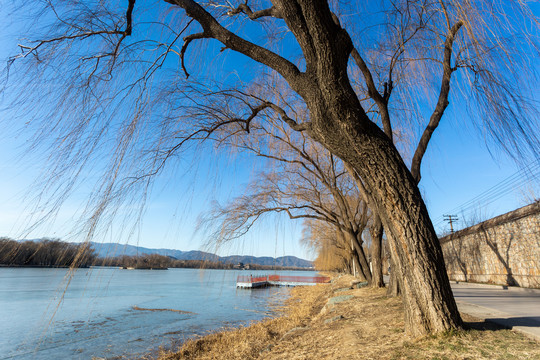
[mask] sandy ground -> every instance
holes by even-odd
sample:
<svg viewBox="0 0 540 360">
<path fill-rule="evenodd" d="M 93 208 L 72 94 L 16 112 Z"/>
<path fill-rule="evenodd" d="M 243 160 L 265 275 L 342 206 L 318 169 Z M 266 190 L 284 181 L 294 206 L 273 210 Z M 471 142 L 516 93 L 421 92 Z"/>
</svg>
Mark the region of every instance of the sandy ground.
<svg viewBox="0 0 540 360">
<path fill-rule="evenodd" d="M 348 276 L 335 277 L 331 284 L 312 287 L 294 288 L 281 317 L 261 322 L 245 328 L 215 334 L 188 342 L 174 353 L 163 353 L 161 359 L 444 359 L 540 359 L 540 343 L 521 335 L 478 320 L 463 314 L 468 330 L 411 340 L 404 332 L 403 312 L 400 298 L 388 298 L 384 289 L 350 289 L 352 278 Z"/>
</svg>

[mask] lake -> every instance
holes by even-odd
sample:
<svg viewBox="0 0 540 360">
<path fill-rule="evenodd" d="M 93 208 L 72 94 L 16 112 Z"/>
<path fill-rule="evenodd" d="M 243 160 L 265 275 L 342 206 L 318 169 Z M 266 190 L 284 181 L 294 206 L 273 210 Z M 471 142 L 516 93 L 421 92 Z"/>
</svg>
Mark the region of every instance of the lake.
<svg viewBox="0 0 540 360">
<path fill-rule="evenodd" d="M 169 347 L 174 342 L 183 341 L 191 337 L 226 327 L 237 326 L 270 316 L 272 307 L 281 303 L 288 295 L 288 289 L 273 287 L 252 290 L 236 289 L 236 276 L 240 275 L 277 273 L 283 275 L 314 276 L 315 272 L 307 271 L 279 272 L 184 269 L 154 270 L 127 270 L 97 267 L 77 270 L 70 279 L 68 269 L 28 268 L 0 268 L 0 359 L 90 359 L 94 357 L 108 358 L 121 355 L 128 356 L 152 352 L 161 346 Z"/>
</svg>

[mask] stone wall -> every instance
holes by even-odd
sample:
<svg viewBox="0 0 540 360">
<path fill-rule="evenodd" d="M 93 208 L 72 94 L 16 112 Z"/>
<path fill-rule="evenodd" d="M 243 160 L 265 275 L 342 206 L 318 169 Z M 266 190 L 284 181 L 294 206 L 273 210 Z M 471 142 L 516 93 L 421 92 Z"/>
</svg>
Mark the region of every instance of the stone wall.
<svg viewBox="0 0 540 360">
<path fill-rule="evenodd" d="M 540 201 L 465 229 L 440 239 L 450 279 L 457 281 L 465 281 L 536 288 L 540 288 Z"/>
</svg>

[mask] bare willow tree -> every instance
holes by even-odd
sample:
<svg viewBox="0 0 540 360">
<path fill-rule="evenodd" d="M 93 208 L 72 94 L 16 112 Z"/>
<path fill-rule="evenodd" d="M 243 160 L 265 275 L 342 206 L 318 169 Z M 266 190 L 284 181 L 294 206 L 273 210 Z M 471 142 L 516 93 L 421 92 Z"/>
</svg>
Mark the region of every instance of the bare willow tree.
<svg viewBox="0 0 540 360">
<path fill-rule="evenodd" d="M 371 283 L 372 277 L 368 257 L 364 250 L 364 241 L 362 236 L 368 224 L 370 213 L 354 181 L 347 172 L 341 161 L 300 132 L 293 131 L 279 119 L 267 117 L 264 123 L 251 124 L 249 137 L 241 136 L 228 136 L 222 143 L 271 161 L 267 169 L 256 175 L 243 194 L 224 206 L 216 203 L 208 213 L 202 216 L 199 228 L 208 230 L 210 241 L 220 243 L 235 239 L 247 233 L 258 220 L 268 214 L 279 212 L 286 213 L 290 219 L 308 219 L 326 222 L 335 229 L 351 248 L 351 254 L 356 261 L 359 277 Z M 209 108 L 208 111 L 217 111 Z"/>
<path fill-rule="evenodd" d="M 224 207 L 216 203 L 214 207 L 202 220 L 199 228 L 210 227 L 216 229 L 209 234 L 210 243 L 219 243 L 238 238 L 248 231 L 262 215 L 274 212 L 286 212 L 291 219 L 305 218 L 327 222 L 334 227 L 339 239 L 347 238 L 352 249 L 351 256 L 358 261 L 351 268 L 359 270 L 358 275 L 375 287 L 384 287 L 382 272 L 382 243 L 383 229 L 379 216 L 366 206 L 369 201 L 362 182 L 348 166 L 308 138 L 304 132 L 294 131 L 275 114 L 262 114 L 258 117 L 264 117 L 264 122 L 252 122 L 249 127 L 249 136 L 245 136 L 245 131 L 229 133 L 217 139 L 221 147 L 225 147 L 252 153 L 259 157 L 275 162 L 277 166 L 271 169 L 272 174 L 263 173 L 255 177 L 245 194 Z M 261 102 L 271 97 L 279 98 L 282 105 L 296 110 L 296 121 L 307 117 L 301 106 L 294 106 L 288 103 L 289 99 L 294 98 L 289 89 L 275 79 L 272 83 L 259 87 L 248 94 L 237 91 L 235 95 L 245 99 L 249 97 Z M 223 123 L 237 121 L 237 109 L 230 109 L 225 103 L 201 105 L 208 114 L 212 114 Z M 365 253 L 363 235 L 369 219 L 369 229 L 371 243 L 369 260 Z M 310 226 L 314 221 L 305 221 L 303 226 Z M 336 255 L 340 258 L 344 253 L 337 250 Z M 325 243 L 325 249 L 331 248 Z"/>
<path fill-rule="evenodd" d="M 303 231 L 302 242 L 308 247 L 314 251 L 317 255 L 314 261 L 315 268 L 320 270 L 344 272 L 352 274 L 354 265 L 351 261 L 352 255 L 350 247 L 340 231 L 326 222 L 316 221 L 306 219 Z"/>
<path fill-rule="evenodd" d="M 249 135 L 251 126 L 265 113 L 276 113 L 292 130 L 304 132 L 349 166 L 385 227 L 404 297 L 407 330 L 412 336 L 458 328 L 462 324 L 449 285 L 440 245 L 417 185 L 420 178 L 420 164 L 429 143 L 451 102 L 467 104 L 469 112 L 454 111 L 455 118 L 463 116 L 511 153 L 538 156 L 536 112 L 526 97 L 536 85 L 528 80 L 535 70 L 529 59 L 538 56 L 537 46 L 538 22 L 531 18 L 524 1 L 389 0 L 376 3 L 301 0 L 244 2 L 177 0 L 157 1 L 149 5 L 130 0 L 125 5 L 107 1 L 51 1 L 23 6 L 21 11 L 31 16 L 26 34 L 32 38 L 20 41 L 20 53 L 8 62 L 7 81 L 3 89 L 30 128 L 37 128 L 36 143 L 51 147 L 60 160 L 51 167 L 52 178 L 69 179 L 61 185 L 48 185 L 53 207 L 76 185 L 85 166 L 106 157 L 111 161 L 102 170 L 109 174 L 96 188 L 88 208 L 88 233 L 92 235 L 106 211 L 112 211 L 127 198 L 142 204 L 154 177 L 182 154 L 187 155 L 208 138 L 221 138 L 242 131 Z M 419 133 L 418 145 L 408 167 L 393 141 L 394 129 L 410 123 Z M 285 105 L 278 95 L 263 99 L 250 96 L 251 89 L 266 83 L 277 74 L 292 91 Z M 208 104 L 221 104 L 226 109 L 235 109 L 238 115 L 231 120 L 206 111 Z M 185 78 L 191 71 L 198 82 Z M 230 88 L 241 89 L 245 97 Z"/>
</svg>

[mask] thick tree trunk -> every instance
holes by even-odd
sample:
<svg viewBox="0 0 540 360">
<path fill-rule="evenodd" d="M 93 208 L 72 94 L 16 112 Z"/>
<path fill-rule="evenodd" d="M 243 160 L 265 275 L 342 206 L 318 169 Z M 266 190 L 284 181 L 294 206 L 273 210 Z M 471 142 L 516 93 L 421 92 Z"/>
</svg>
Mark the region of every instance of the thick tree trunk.
<svg viewBox="0 0 540 360">
<path fill-rule="evenodd" d="M 395 267 L 401 268 L 402 277 L 399 281 L 404 295 L 406 326 L 407 332 L 414 336 L 457 328 L 461 326 L 461 320 L 451 290 L 439 242 L 416 184 L 395 148 L 385 136 L 379 129 L 363 129 L 356 131 L 345 124 L 337 124 L 342 136 L 352 137 L 349 146 L 341 146 L 328 135 L 340 133 L 334 129 L 323 129 L 327 147 L 353 166 L 365 182 L 386 230 L 391 234 L 389 238 L 394 256 Z M 321 125 L 326 128 L 327 123 Z"/>
<path fill-rule="evenodd" d="M 368 195 L 373 201 L 388 237 L 394 256 L 395 267 L 400 267 L 402 275 L 400 279 L 405 307 L 406 329 L 409 334 L 416 336 L 458 328 L 462 326 L 461 319 L 450 286 L 439 241 L 416 183 L 391 140 L 375 123 L 371 121 L 362 107 L 348 77 L 348 63 L 353 47 L 350 37 L 333 16 L 326 1 L 300 0 L 277 1 L 273 2 L 278 7 L 281 15 L 302 49 L 306 63 L 305 71 L 301 72 L 291 64 L 276 56 L 270 56 L 260 49 L 246 48 L 244 43 L 226 33 L 218 33 L 229 48 L 241 48 L 249 56 L 275 69 L 282 74 L 294 90 L 304 99 L 310 115 L 310 126 L 305 128 L 313 138 L 350 165 L 365 183 Z M 208 22 L 207 32 L 214 31 L 215 23 Z"/>
<path fill-rule="evenodd" d="M 350 247 L 351 251 L 351 258 L 349 259 L 351 272 L 350 273 L 354 275 L 354 265 L 353 260 L 356 264 L 356 268 L 360 271 L 355 275 L 363 281 L 368 281 L 363 270 L 361 268 L 360 254 L 356 250 L 353 242 L 349 233 L 342 230 L 342 229 L 338 228 L 336 233 L 340 240 L 340 242 L 346 246 Z"/>
<path fill-rule="evenodd" d="M 359 242 L 355 235 L 348 233 L 348 236 L 353 247 L 354 252 L 357 256 L 359 264 L 359 271 L 362 275 L 364 281 L 371 283 L 372 276 L 369 267 L 369 265 L 362 246 L 361 247 L 361 242 Z"/>
<path fill-rule="evenodd" d="M 413 336 L 417 336 L 444 331 L 461 327 L 461 319 L 450 286 L 440 245 L 426 208 L 415 181 L 411 175 L 394 145 L 378 126 L 367 118 L 348 82 L 343 84 L 318 80 L 323 83 L 313 87 L 306 97 L 312 120 L 311 135 L 332 152 L 351 165 L 365 183 L 368 194 L 373 201 L 388 236 L 394 256 L 395 266 L 400 268 L 403 276 L 399 280 L 402 289 L 405 308 L 406 331 Z"/>
<path fill-rule="evenodd" d="M 352 275 L 354 272 L 353 265 L 353 258 L 351 258 L 347 261 L 346 262 L 346 273 Z"/>
<path fill-rule="evenodd" d="M 354 277 L 358 276 L 357 268 L 356 264 L 355 255 L 353 254 L 352 253 L 350 261 L 351 265 L 351 269 L 350 274 L 354 276 Z"/>
<path fill-rule="evenodd" d="M 383 273 L 382 254 L 382 243 L 383 227 L 380 218 L 377 214 L 373 214 L 372 224 L 370 228 L 370 233 L 372 242 L 371 247 L 372 281 L 371 285 L 377 288 L 384 287 Z"/>
<path fill-rule="evenodd" d="M 392 254 L 389 259 L 390 265 L 390 278 L 387 290 L 387 296 L 392 297 L 396 297 L 401 294 L 400 293 L 399 280 L 400 276 L 398 276 L 399 269 L 395 266 L 393 261 L 392 260 Z"/>
</svg>

